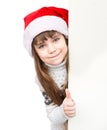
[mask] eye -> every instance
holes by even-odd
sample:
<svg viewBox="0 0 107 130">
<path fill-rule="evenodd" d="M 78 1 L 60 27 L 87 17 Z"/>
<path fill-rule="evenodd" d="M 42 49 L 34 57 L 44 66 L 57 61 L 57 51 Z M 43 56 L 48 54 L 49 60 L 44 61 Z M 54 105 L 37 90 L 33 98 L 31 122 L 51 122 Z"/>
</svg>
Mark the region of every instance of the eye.
<svg viewBox="0 0 107 130">
<path fill-rule="evenodd" d="M 57 37 L 53 39 L 53 42 L 56 42 L 61 39 L 58 37 Z"/>
<path fill-rule="evenodd" d="M 37 46 L 39 47 L 37 48 L 41 49 L 45 47 L 45 46 L 46 45 L 42 44 Z"/>
</svg>

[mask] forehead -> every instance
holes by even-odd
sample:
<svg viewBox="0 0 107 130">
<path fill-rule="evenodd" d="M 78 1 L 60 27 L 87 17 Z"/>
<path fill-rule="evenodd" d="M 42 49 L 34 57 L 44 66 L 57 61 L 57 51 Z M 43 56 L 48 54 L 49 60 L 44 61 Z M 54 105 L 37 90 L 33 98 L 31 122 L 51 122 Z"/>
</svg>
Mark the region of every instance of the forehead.
<svg viewBox="0 0 107 130">
<path fill-rule="evenodd" d="M 38 42 L 42 42 L 48 39 L 49 38 L 53 38 L 63 34 L 60 33 L 55 31 L 47 31 L 45 32 L 44 32 L 38 35 L 34 38 L 35 43 L 38 44 Z"/>
</svg>

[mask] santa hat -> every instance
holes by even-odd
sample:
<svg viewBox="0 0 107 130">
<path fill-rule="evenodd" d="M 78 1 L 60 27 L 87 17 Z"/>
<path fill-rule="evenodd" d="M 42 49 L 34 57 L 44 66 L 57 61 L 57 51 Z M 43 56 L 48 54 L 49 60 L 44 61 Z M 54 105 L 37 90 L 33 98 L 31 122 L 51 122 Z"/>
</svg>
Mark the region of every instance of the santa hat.
<svg viewBox="0 0 107 130">
<path fill-rule="evenodd" d="M 33 39 L 33 38 L 42 32 L 46 31 L 53 30 L 57 31 L 63 34 L 67 37 L 68 37 L 68 11 L 67 9 L 55 7 L 51 6 L 52 7 L 43 7 L 27 15 L 24 19 L 25 26 L 24 35 L 24 44 L 30 55 L 32 55 L 31 46 Z"/>
</svg>

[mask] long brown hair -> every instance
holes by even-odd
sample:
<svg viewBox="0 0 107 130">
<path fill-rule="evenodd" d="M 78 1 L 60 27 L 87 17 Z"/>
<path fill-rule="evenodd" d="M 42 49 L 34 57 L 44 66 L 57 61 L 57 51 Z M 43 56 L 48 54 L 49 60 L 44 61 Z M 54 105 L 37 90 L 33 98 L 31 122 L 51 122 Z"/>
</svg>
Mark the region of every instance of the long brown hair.
<svg viewBox="0 0 107 130">
<path fill-rule="evenodd" d="M 52 38 L 54 34 L 55 35 L 58 32 L 54 31 L 47 31 L 45 32 L 44 32 L 35 37 L 32 43 L 32 56 L 34 57 L 35 69 L 39 80 L 41 84 L 45 90 L 48 95 L 52 100 L 55 104 L 60 105 L 63 101 L 65 97 L 65 91 L 60 89 L 59 88 L 48 73 L 48 69 L 47 67 L 42 60 L 41 60 L 36 52 L 35 47 L 33 47 L 37 44 L 37 40 L 39 40 L 39 39 L 43 41 L 48 39 L 46 38 L 48 37 Z M 66 66 L 67 72 L 66 83 L 64 84 L 64 88 L 67 88 L 68 86 L 68 58 L 69 60 L 68 56 L 68 52 L 67 55 L 67 59 Z M 66 37 L 65 39 L 67 42 L 68 45 L 68 40 Z"/>
</svg>

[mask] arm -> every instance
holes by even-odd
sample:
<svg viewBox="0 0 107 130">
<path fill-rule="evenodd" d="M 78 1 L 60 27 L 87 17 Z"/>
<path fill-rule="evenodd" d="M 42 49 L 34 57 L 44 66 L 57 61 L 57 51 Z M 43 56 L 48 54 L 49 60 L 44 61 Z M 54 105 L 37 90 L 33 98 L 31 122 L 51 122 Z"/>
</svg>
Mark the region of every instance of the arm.
<svg viewBox="0 0 107 130">
<path fill-rule="evenodd" d="M 66 92 L 66 96 L 63 102 L 60 106 L 58 106 L 52 103 L 49 105 L 48 104 L 46 108 L 47 112 L 47 115 L 50 120 L 54 123 L 63 123 L 70 118 L 74 117 L 76 114 L 75 102 L 74 101 L 71 97 L 70 92 L 67 88 L 65 91 Z"/>
<path fill-rule="evenodd" d="M 56 124 L 60 124 L 66 122 L 69 118 L 74 117 L 76 113 L 75 104 L 72 98 L 71 97 L 70 92 L 67 88 L 65 91 L 66 91 L 66 96 L 62 104 L 59 106 L 53 103 L 52 101 L 46 93 L 45 91 L 42 91 L 42 93 L 45 99 L 46 109 L 47 112 L 47 116 L 52 123 Z"/>
<path fill-rule="evenodd" d="M 68 112 L 69 113 L 68 103 L 68 99 L 70 103 L 71 101 L 70 102 L 71 98 L 70 100 L 71 97 L 69 98 L 68 94 L 65 95 L 67 95 L 63 102 L 60 106 L 54 104 L 47 94 L 46 93 L 42 86 L 41 85 L 38 81 L 39 80 L 36 80 L 36 84 L 37 82 L 40 88 L 40 92 L 41 91 L 43 95 L 45 100 L 46 108 L 47 116 L 51 122 L 58 124 L 58 123 L 62 123 L 66 122 L 69 118 L 70 117 L 71 117 L 71 115 L 69 116 Z M 72 107 L 72 102 L 71 105 Z M 74 112 L 75 114 L 75 109 Z M 71 109 L 70 111 L 72 111 Z"/>
<path fill-rule="evenodd" d="M 60 124 L 66 122 L 68 119 L 69 118 L 65 115 L 63 107 L 63 104 L 62 104 L 59 106 L 58 106 L 53 103 L 49 104 L 51 105 L 46 105 L 47 116 L 51 122 L 55 123 L 56 124 Z"/>
</svg>

